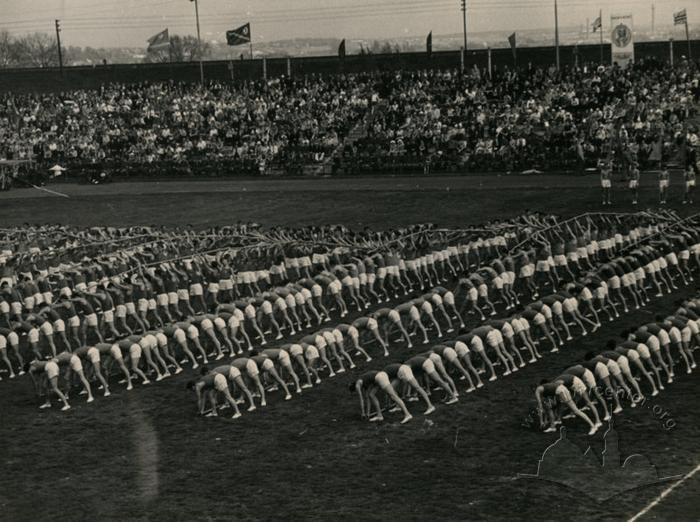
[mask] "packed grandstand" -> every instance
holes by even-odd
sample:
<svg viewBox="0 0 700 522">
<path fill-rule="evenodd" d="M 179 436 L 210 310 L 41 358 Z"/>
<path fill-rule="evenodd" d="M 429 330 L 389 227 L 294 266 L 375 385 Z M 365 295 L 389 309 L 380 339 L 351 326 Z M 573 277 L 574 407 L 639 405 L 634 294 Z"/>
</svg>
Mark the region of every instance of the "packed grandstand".
<svg viewBox="0 0 700 522">
<path fill-rule="evenodd" d="M 268 173 L 295 174 L 310 166 L 327 166 L 330 172 L 436 171 L 470 171 L 573 170 L 596 166 L 597 160 L 614 157 L 619 168 L 637 164 L 643 169 L 669 161 L 694 165 L 698 138 L 696 102 L 700 93 L 700 73 L 694 61 L 673 66 L 644 58 L 628 68 L 591 65 L 576 67 L 497 70 L 491 76 L 477 69 L 386 72 L 272 79 L 251 82 L 194 84 L 176 83 L 108 84 L 97 90 L 79 90 L 50 94 L 8 93 L 0 95 L 0 158 L 11 160 L 34 159 L 43 169 L 57 164 L 76 174 L 98 170 L 127 174 L 255 175 Z"/>
</svg>

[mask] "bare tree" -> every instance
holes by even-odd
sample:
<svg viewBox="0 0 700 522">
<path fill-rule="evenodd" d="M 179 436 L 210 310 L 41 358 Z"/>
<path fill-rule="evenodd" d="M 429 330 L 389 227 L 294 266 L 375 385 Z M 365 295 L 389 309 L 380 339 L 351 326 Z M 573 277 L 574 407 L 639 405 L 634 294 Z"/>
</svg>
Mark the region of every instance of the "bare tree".
<svg viewBox="0 0 700 522">
<path fill-rule="evenodd" d="M 209 42 L 203 41 L 200 46 L 196 37 L 189 35 L 181 36 L 175 35 L 170 37 L 170 49 L 160 50 L 153 52 L 149 52 L 146 56 L 145 61 L 151 63 L 161 63 L 170 61 L 177 62 L 190 62 L 205 58 L 211 54 L 211 46 Z"/>
<path fill-rule="evenodd" d="M 58 66 L 58 59 L 56 42 L 52 37 L 44 33 L 31 33 L 15 41 L 19 52 L 21 65 L 40 67 Z"/>
<path fill-rule="evenodd" d="M 20 64 L 20 50 L 17 42 L 7 30 L 2 30 L 0 33 L 0 67 L 12 67 Z"/>
</svg>

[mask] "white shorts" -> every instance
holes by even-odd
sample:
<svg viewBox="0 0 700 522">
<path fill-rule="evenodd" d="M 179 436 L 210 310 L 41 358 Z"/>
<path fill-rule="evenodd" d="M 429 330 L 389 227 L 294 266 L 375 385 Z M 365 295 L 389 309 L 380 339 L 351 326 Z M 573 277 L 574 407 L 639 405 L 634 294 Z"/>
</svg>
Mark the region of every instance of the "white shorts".
<svg viewBox="0 0 700 522">
<path fill-rule="evenodd" d="M 557 387 L 555 391 L 556 396 L 559 401 L 563 403 L 567 403 L 573 400 L 567 387 L 562 384 Z"/>
<path fill-rule="evenodd" d="M 621 370 L 620 367 L 617 362 L 611 359 L 607 361 L 606 365 L 608 370 L 611 375 L 616 376 L 621 374 Z M 620 360 L 623 357 L 625 356 L 620 356 Z"/>
<path fill-rule="evenodd" d="M 641 358 L 648 359 L 650 358 L 650 351 L 646 344 L 640 343 L 639 343 L 637 347 L 637 351 Z"/>
<path fill-rule="evenodd" d="M 48 378 L 51 379 L 58 377 L 59 373 L 59 367 L 57 363 L 53 361 L 50 361 L 46 363 L 45 367 L 45 371 L 47 375 Z"/>
<path fill-rule="evenodd" d="M 510 323 L 506 322 L 505 322 L 501 330 L 502 336 L 508 338 L 513 338 L 515 332 L 513 327 Z"/>
<path fill-rule="evenodd" d="M 617 358 L 617 363 L 621 371 L 625 372 L 626 374 L 630 374 L 629 360 L 627 356 L 621 355 Z M 615 374 L 611 371 L 611 373 Z"/>
<path fill-rule="evenodd" d="M 53 327 L 49 321 L 45 321 L 40 327 L 40 331 L 46 336 L 48 336 L 53 335 L 54 331 Z"/>
<path fill-rule="evenodd" d="M 503 341 L 503 337 L 500 331 L 495 329 L 490 331 L 489 331 L 487 335 L 486 340 L 489 345 L 490 346 L 495 348 L 499 346 Z"/>
<path fill-rule="evenodd" d="M 608 366 L 602 363 L 603 362 L 598 362 L 595 367 L 594 371 L 597 378 L 602 380 L 609 377 L 610 373 Z M 619 372 L 619 366 L 618 368 L 618 374 Z"/>
<path fill-rule="evenodd" d="M 312 361 L 319 358 L 320 356 L 318 349 L 313 345 L 307 345 L 306 349 L 304 354 L 307 360 L 311 362 Z"/>
<path fill-rule="evenodd" d="M 459 357 L 463 357 L 469 354 L 469 349 L 466 344 L 460 341 L 456 341 L 454 349 L 456 353 Z"/>
<path fill-rule="evenodd" d="M 187 335 L 189 339 L 197 339 L 199 336 L 199 331 L 197 327 L 193 325 L 190 325 L 187 329 Z"/>
<path fill-rule="evenodd" d="M 590 370 L 586 369 L 585 370 L 582 379 L 586 385 L 588 389 L 590 389 L 595 388 L 596 384 L 596 382 L 595 378 L 593 374 Z"/>
<path fill-rule="evenodd" d="M 376 385 L 381 389 L 385 389 L 389 387 L 390 387 L 390 382 L 388 376 L 384 371 L 380 371 L 375 375 L 375 379 L 374 380 Z"/>
<path fill-rule="evenodd" d="M 87 356 L 90 361 L 93 365 L 99 363 L 101 359 L 100 358 L 100 352 L 94 347 L 90 347 L 87 352 Z"/>
<path fill-rule="evenodd" d="M 217 391 L 222 392 L 223 392 L 228 389 L 228 383 L 227 378 L 223 375 L 219 373 L 217 373 L 214 377 L 214 386 Z"/>
<path fill-rule="evenodd" d="M 70 369 L 76 372 L 81 372 L 83 369 L 83 367 L 81 359 L 76 355 L 72 355 L 70 359 Z"/>
<path fill-rule="evenodd" d="M 397 373 L 397 377 L 401 380 L 405 382 L 415 380 L 415 378 L 411 368 L 407 364 L 402 364 L 399 368 Z"/>
<path fill-rule="evenodd" d="M 568 313 L 573 313 L 578 307 L 578 303 L 576 299 L 572 297 L 564 300 L 562 304 L 563 306 L 564 311 Z"/>
<path fill-rule="evenodd" d="M 681 331 L 681 340 L 685 343 L 690 343 L 692 338 L 692 331 L 690 327 L 691 326 L 685 326 Z"/>
<path fill-rule="evenodd" d="M 119 361 L 123 360 L 123 356 L 120 348 L 117 344 L 113 344 L 110 349 L 110 354 L 115 360 Z"/>
<path fill-rule="evenodd" d="M 587 387 L 582 380 L 575 376 L 574 377 L 572 383 L 572 388 L 575 394 L 579 396 L 583 396 L 587 390 Z"/>
<path fill-rule="evenodd" d="M 246 364 L 246 371 L 249 376 L 252 377 L 259 375 L 259 369 L 256 363 L 256 362 L 251 359 L 249 359 Z"/>
<path fill-rule="evenodd" d="M 659 352 L 660 350 L 660 343 L 658 337 L 654 336 L 652 336 L 647 339 L 645 344 L 651 351 L 655 352 Z"/>
<path fill-rule="evenodd" d="M 526 278 L 530 277 L 534 275 L 534 265 L 530 264 L 529 264 L 522 266 L 520 270 L 520 277 Z"/>
</svg>

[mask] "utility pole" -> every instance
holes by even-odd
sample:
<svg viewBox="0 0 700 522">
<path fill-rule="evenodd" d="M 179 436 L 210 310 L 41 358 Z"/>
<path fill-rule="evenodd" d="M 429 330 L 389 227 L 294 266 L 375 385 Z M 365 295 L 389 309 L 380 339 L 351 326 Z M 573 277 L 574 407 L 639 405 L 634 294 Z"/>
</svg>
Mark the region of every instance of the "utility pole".
<svg viewBox="0 0 700 522">
<path fill-rule="evenodd" d="M 655 32 L 655 5 L 656 4 L 652 3 L 651 8 L 651 33 L 654 34 Z"/>
<path fill-rule="evenodd" d="M 467 33 L 466 10 L 466 0 L 461 0 L 461 7 L 463 18 L 463 40 L 464 50 L 466 53 L 467 47 Z"/>
<path fill-rule="evenodd" d="M 61 44 L 60 37 L 60 22 L 57 18 L 55 21 L 55 26 L 57 43 L 57 47 L 59 64 L 60 74 L 63 75 L 63 64 Z"/>
<path fill-rule="evenodd" d="M 554 0 L 554 4 L 555 26 L 555 37 L 556 59 L 556 68 L 558 72 L 560 69 L 560 65 L 559 42 L 559 38 L 558 15 L 558 9 L 557 0 Z"/>
<path fill-rule="evenodd" d="M 202 56 L 203 52 L 201 44 L 200 28 L 200 24 L 198 10 L 198 0 L 189 0 L 194 2 L 195 6 L 196 21 L 197 33 L 198 45 L 199 59 L 200 77 L 200 81 L 203 86 L 204 83 L 203 57 Z"/>
</svg>

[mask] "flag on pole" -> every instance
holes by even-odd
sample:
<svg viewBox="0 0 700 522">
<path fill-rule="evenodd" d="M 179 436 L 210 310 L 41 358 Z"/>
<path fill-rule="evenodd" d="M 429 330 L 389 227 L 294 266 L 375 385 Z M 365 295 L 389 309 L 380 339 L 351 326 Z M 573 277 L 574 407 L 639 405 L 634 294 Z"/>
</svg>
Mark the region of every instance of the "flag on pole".
<svg viewBox="0 0 700 522">
<path fill-rule="evenodd" d="M 516 33 L 514 32 L 508 37 L 508 41 L 510 45 L 514 59 L 516 56 Z"/>
<path fill-rule="evenodd" d="M 432 54 L 432 32 L 431 30 L 427 37 L 426 42 L 426 51 L 429 58 Z"/>
<path fill-rule="evenodd" d="M 592 32 L 596 33 L 595 32 L 602 29 L 602 20 L 600 16 L 599 17 L 595 19 L 592 25 Z"/>
<path fill-rule="evenodd" d="M 344 38 L 339 45 L 338 49 L 338 53 L 339 57 L 341 60 L 345 59 L 346 53 L 346 41 Z"/>
<path fill-rule="evenodd" d="M 673 14 L 674 21 L 674 25 L 682 25 L 687 23 L 687 16 L 686 9 L 684 9 L 680 11 Z"/>
<path fill-rule="evenodd" d="M 152 52 L 170 48 L 169 33 L 167 27 L 166 29 L 147 39 L 148 45 L 147 52 Z"/>
<path fill-rule="evenodd" d="M 250 43 L 251 40 L 250 23 L 247 23 L 237 28 L 232 30 L 226 31 L 226 38 L 228 46 L 234 46 L 243 44 Z"/>
</svg>

